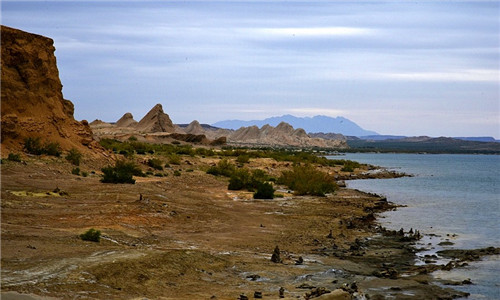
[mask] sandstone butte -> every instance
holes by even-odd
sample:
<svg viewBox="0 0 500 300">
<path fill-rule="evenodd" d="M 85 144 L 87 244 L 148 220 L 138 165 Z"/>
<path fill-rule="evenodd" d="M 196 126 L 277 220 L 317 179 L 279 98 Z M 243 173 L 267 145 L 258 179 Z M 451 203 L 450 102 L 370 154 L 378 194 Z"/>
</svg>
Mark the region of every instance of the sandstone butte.
<svg viewBox="0 0 500 300">
<path fill-rule="evenodd" d="M 72 102 L 63 98 L 62 87 L 56 62 L 54 43 L 52 39 L 42 36 L 25 32 L 1 25 L 1 125 L 1 149 L 3 153 L 22 149 L 25 137 L 41 137 L 44 142 L 58 142 L 63 150 L 75 148 L 87 154 L 97 156 L 104 154 L 104 150 L 92 139 L 92 132 L 87 121 L 80 122 L 74 119 L 74 106 Z"/>
</svg>

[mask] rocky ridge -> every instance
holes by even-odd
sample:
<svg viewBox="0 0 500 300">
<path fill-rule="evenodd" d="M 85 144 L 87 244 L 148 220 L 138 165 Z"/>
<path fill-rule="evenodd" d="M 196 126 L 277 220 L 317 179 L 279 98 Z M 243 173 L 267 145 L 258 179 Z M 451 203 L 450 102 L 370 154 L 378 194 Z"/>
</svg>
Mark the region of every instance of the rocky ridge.
<svg viewBox="0 0 500 300">
<path fill-rule="evenodd" d="M 73 118 L 74 106 L 72 102 L 63 98 L 62 87 L 56 62 L 54 43 L 52 39 L 1 25 L 1 97 L 2 101 L 1 110 L 1 122 L 2 154 L 22 149 L 25 139 L 29 137 L 39 137 L 46 142 L 57 142 L 63 150 L 75 148 L 85 152 L 95 152 L 101 147 L 92 139 L 92 132 L 87 121 L 78 122 Z"/>
</svg>

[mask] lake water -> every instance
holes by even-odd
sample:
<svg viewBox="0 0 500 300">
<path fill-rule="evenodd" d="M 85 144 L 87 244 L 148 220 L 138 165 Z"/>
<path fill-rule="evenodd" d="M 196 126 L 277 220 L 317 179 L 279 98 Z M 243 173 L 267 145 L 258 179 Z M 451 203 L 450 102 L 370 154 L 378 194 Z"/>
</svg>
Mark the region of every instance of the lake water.
<svg viewBox="0 0 500 300">
<path fill-rule="evenodd" d="M 481 248 L 491 246 L 500 247 L 500 156 L 492 155 L 453 155 L 443 154 L 439 155 L 415 154 L 372 154 L 357 153 L 331 157 L 337 159 L 348 159 L 384 167 L 415 176 L 394 179 L 356 180 L 347 182 L 349 187 L 386 196 L 389 201 L 406 206 L 394 211 L 381 214 L 380 223 L 387 228 L 398 230 L 403 227 L 406 231 L 413 228 L 426 235 L 418 247 L 427 247 L 428 251 L 420 252 L 420 256 L 448 248 L 467 249 Z M 471 263 L 468 267 L 456 269 L 448 272 L 435 272 L 434 276 L 451 280 L 471 279 L 474 285 L 455 287 L 472 294 L 468 299 L 500 299 L 500 256 L 490 256 L 477 263 Z M 439 246 L 438 244 L 445 241 L 453 242 L 451 246 Z M 417 265 L 423 261 L 416 261 Z"/>
</svg>

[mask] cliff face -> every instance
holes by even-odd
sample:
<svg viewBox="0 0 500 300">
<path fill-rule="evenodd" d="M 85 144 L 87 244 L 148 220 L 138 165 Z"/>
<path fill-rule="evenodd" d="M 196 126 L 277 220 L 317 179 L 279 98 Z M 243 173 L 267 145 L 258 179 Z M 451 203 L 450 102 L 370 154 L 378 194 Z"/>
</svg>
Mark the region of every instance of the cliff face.
<svg viewBox="0 0 500 300">
<path fill-rule="evenodd" d="M 84 151 L 94 148 L 99 148 L 98 144 L 92 139 L 92 132 L 87 121 L 78 122 L 73 118 L 74 106 L 70 101 L 63 98 L 62 87 L 56 63 L 55 50 L 52 39 L 7 27 L 1 25 L 1 122 L 2 152 L 21 149 L 25 138 L 30 137 L 39 137 L 48 142 L 58 142 L 64 151 L 74 147 Z"/>
</svg>

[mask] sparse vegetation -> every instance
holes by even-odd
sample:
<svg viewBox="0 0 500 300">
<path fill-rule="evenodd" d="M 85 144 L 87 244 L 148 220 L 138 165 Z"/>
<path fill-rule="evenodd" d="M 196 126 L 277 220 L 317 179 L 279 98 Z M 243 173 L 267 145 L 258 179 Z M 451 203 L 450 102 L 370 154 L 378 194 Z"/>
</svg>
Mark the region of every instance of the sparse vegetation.
<svg viewBox="0 0 500 300">
<path fill-rule="evenodd" d="M 226 159 L 223 159 L 218 162 L 216 166 L 213 166 L 208 169 L 206 173 L 217 176 L 224 176 L 229 177 L 233 174 L 235 170 L 235 165 L 230 162 Z"/>
<path fill-rule="evenodd" d="M 81 152 L 76 149 L 77 148 L 71 148 L 66 156 L 66 160 L 67 160 L 71 163 L 76 166 L 79 166 L 81 161 L 82 156 Z"/>
<path fill-rule="evenodd" d="M 181 159 L 179 155 L 172 153 L 169 157 L 169 163 L 175 165 L 180 165 L 181 163 Z"/>
<path fill-rule="evenodd" d="M 98 230 L 93 229 L 95 228 L 91 228 L 84 233 L 80 235 L 80 238 L 85 241 L 100 242 L 101 234 L 102 233 Z"/>
<path fill-rule="evenodd" d="M 46 143 L 42 145 L 40 137 L 29 137 L 24 140 L 24 150 L 28 153 L 36 155 L 48 154 L 47 155 L 59 157 L 61 154 L 61 148 L 58 142 L 52 142 Z"/>
<path fill-rule="evenodd" d="M 21 158 L 20 154 L 14 153 L 9 153 L 7 160 L 17 162 L 21 162 Z"/>
<path fill-rule="evenodd" d="M 179 170 L 175 170 L 173 174 L 175 176 L 181 176 L 181 172 Z"/>
<path fill-rule="evenodd" d="M 248 163 L 250 159 L 250 156 L 245 154 L 246 155 L 239 155 L 236 160 L 238 163 L 243 164 Z"/>
<path fill-rule="evenodd" d="M 273 199 L 274 197 L 274 191 L 275 191 L 271 183 L 263 182 L 265 183 L 259 183 L 257 189 L 253 196 L 254 199 Z"/>
<path fill-rule="evenodd" d="M 330 193 L 336 190 L 337 186 L 333 177 L 315 168 L 313 165 L 308 164 L 306 165 L 297 165 L 293 167 L 293 170 L 282 172 L 282 176 L 278 179 L 278 183 L 285 185 L 290 189 L 292 189 L 296 195 L 304 195 L 325 196 L 326 193 Z"/>
<path fill-rule="evenodd" d="M 144 173 L 140 169 L 135 163 L 121 160 L 117 161 L 114 167 L 110 166 L 101 169 L 104 174 L 100 182 L 107 183 L 125 183 L 134 184 L 136 179 L 133 179 L 133 176 L 144 176 Z"/>
<path fill-rule="evenodd" d="M 163 170 L 163 163 L 160 159 L 156 158 L 151 158 L 153 159 L 149 159 L 147 163 L 148 165 L 149 166 L 156 170 Z"/>
<path fill-rule="evenodd" d="M 73 168 L 71 172 L 72 174 L 76 175 L 80 175 L 80 168 L 78 167 L 74 168 Z"/>
</svg>

